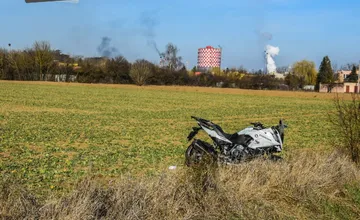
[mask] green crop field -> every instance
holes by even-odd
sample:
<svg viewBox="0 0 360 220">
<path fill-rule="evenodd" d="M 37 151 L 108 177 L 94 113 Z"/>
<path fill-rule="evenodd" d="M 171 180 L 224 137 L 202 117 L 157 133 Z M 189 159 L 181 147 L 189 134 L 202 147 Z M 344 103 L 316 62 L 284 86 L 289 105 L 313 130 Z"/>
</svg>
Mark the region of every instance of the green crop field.
<svg viewBox="0 0 360 220">
<path fill-rule="evenodd" d="M 188 144 L 186 138 L 192 126 L 197 124 L 189 117 L 192 115 L 208 119 L 220 125 L 228 133 L 235 132 L 249 125 L 249 122 L 260 121 L 269 126 L 277 124 L 280 117 L 284 118 L 289 127 L 286 132 L 284 155 L 292 149 L 305 148 L 319 148 L 331 145 L 334 141 L 335 134 L 331 129 L 327 113 L 333 110 L 332 100 L 333 94 L 263 91 L 250 91 L 234 89 L 228 89 L 177 87 L 139 87 L 127 85 L 94 85 L 59 83 L 13 82 L 0 81 L 0 175 L 12 175 L 25 183 L 28 187 L 41 193 L 68 190 L 81 176 L 94 175 L 103 179 L 128 175 L 152 175 L 157 173 L 171 165 L 183 166 L 184 152 Z"/>
</svg>

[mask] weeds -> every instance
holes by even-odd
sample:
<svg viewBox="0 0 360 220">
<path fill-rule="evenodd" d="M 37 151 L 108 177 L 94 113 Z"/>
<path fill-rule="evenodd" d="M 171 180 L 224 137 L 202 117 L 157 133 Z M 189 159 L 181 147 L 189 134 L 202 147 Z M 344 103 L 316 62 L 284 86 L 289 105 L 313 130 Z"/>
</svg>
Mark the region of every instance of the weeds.
<svg viewBox="0 0 360 220">
<path fill-rule="evenodd" d="M 94 179 L 88 178 L 78 183 L 73 192 L 60 198 L 50 198 L 40 205 L 36 202 L 27 202 L 26 209 L 12 207 L 24 207 L 17 202 L 24 194 L 16 194 L 0 197 L 0 203 L 3 207 L 0 218 L 7 219 L 99 219 L 316 219 L 359 219 L 360 215 L 359 197 L 360 187 L 360 172 L 349 159 L 336 152 L 317 154 L 299 150 L 292 152 L 293 156 L 284 161 L 276 163 L 265 160 L 256 160 L 236 166 L 219 167 L 202 165 L 196 169 L 188 168 L 172 171 L 167 171 L 157 177 L 124 178 L 115 182 L 100 183 Z M 9 184 L 10 188 L 15 189 L 19 186 Z M 1 193 L 7 192 L 7 187 L 3 187 Z"/>
<path fill-rule="evenodd" d="M 331 121 L 335 126 L 337 133 L 338 138 L 343 142 L 340 145 L 349 156 L 350 154 L 352 161 L 360 165 L 360 96 L 357 94 L 351 94 L 352 99 L 349 101 L 340 100 L 338 94 L 334 100 L 334 104 L 336 109 L 336 114 L 331 116 Z"/>
<path fill-rule="evenodd" d="M 39 209 L 40 205 L 38 203 L 38 199 L 25 188 L 25 186 L 18 184 L 15 178 L 7 176 L 6 178 L 4 175 L 0 181 L 0 219 L 19 219 L 36 218 L 39 213 Z"/>
</svg>

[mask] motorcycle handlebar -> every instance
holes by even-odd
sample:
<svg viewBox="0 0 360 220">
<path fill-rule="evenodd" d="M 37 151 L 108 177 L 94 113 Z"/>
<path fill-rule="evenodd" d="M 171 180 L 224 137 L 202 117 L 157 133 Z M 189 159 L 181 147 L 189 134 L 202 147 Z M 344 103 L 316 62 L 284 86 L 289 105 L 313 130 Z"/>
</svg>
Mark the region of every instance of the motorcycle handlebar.
<svg viewBox="0 0 360 220">
<path fill-rule="evenodd" d="M 257 122 L 252 122 L 249 124 L 256 125 L 261 125 L 263 123 Z"/>
<path fill-rule="evenodd" d="M 200 118 L 193 116 L 190 117 L 193 119 L 198 120 Z"/>
<path fill-rule="evenodd" d="M 211 121 L 201 118 L 193 116 L 190 117 L 198 121 L 205 123 L 210 123 Z"/>
<path fill-rule="evenodd" d="M 254 125 L 256 127 L 260 126 L 261 128 L 265 128 L 263 124 L 259 122 L 251 122 L 250 124 Z"/>
</svg>

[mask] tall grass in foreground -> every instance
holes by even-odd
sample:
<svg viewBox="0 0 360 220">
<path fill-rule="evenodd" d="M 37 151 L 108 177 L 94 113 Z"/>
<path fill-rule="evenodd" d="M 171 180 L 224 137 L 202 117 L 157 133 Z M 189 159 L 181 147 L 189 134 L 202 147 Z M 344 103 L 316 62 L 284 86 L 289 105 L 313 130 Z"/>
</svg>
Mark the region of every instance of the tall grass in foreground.
<svg viewBox="0 0 360 220">
<path fill-rule="evenodd" d="M 236 166 L 221 167 L 204 165 L 196 168 L 183 168 L 173 171 L 166 171 L 163 175 L 158 177 L 137 179 L 127 178 L 113 182 L 102 184 L 90 178 L 79 183 L 73 192 L 60 198 L 50 198 L 46 201 L 40 202 L 16 184 L 3 180 L 0 195 L 0 219 L 7 219 L 335 219 L 360 219 L 360 172 L 349 159 L 335 152 L 331 153 L 315 153 L 302 151 L 294 153 L 287 160 L 280 162 L 273 162 L 265 160 L 258 160 Z"/>
</svg>

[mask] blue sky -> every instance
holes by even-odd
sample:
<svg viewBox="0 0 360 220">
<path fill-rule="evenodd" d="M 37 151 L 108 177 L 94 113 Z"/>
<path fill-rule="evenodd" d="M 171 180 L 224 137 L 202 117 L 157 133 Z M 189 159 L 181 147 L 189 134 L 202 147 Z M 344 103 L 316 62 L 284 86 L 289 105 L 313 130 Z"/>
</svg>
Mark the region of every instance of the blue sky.
<svg viewBox="0 0 360 220">
<path fill-rule="evenodd" d="M 223 67 L 237 67 L 241 65 L 249 69 L 258 69 L 263 67 L 263 49 L 266 43 L 280 47 L 280 54 L 275 59 L 277 66 L 287 66 L 298 60 L 309 59 L 319 65 L 322 59 L 326 55 L 339 66 L 348 62 L 359 62 L 360 58 L 360 1 L 356 0 L 225 0 L 182 0 L 176 1 L 154 0 L 80 0 L 78 4 L 58 2 L 46 3 L 26 4 L 24 0 L 0 0 L 0 18 L 2 22 L 0 38 L 0 47 L 6 47 L 8 43 L 12 43 L 12 47 L 18 49 L 29 47 L 37 40 L 45 40 L 50 42 L 53 48 L 73 55 L 98 56 L 97 47 L 100 43 L 102 37 L 107 36 L 112 39 L 111 45 L 115 47 L 130 61 L 143 58 L 157 63 L 159 58 L 155 50 L 147 44 L 146 33 L 152 32 L 159 49 L 163 51 L 167 43 L 171 42 L 178 46 L 184 61 L 188 61 L 190 68 L 196 64 L 198 47 L 222 45 L 223 51 Z M 260 39 L 256 31 L 272 33 L 273 39 L 267 42 Z M 143 25 L 141 21 L 145 14 L 155 24 L 150 28 Z"/>
</svg>

